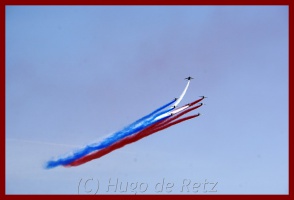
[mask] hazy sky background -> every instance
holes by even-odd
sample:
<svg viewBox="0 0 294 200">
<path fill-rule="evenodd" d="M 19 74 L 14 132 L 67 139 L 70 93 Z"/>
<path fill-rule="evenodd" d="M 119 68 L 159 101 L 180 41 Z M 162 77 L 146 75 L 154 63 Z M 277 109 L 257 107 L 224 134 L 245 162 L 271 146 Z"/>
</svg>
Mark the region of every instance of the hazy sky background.
<svg viewBox="0 0 294 200">
<path fill-rule="evenodd" d="M 113 185 L 107 192 L 109 180 L 114 184 L 117 180 L 128 186 L 127 193 L 140 193 L 148 186 L 145 193 L 156 193 L 155 185 L 159 182 L 174 183 L 173 188 L 166 191 L 164 186 L 162 193 L 181 194 L 193 194 L 193 183 L 201 183 L 196 194 L 288 194 L 288 7 L 284 6 L 100 6 L 32 6 L 6 6 L 6 194 L 44 194 L 111 193 L 120 194 L 119 185 L 116 192 Z M 58 167 L 50 170 L 43 169 L 44 162 L 51 158 L 68 152 L 118 130 L 180 95 L 185 86 L 187 76 L 194 77 L 181 105 L 191 102 L 201 95 L 208 96 L 204 106 L 193 113 L 201 112 L 201 116 L 157 133 L 111 153 L 101 158 L 77 167 L 69 168 Z M 191 180 L 190 189 L 182 188 L 184 179 Z M 217 182 L 214 192 L 210 192 L 212 185 Z M 139 187 L 135 188 L 129 184 L 137 182 Z M 98 179 L 100 186 L 96 192 Z"/>
</svg>

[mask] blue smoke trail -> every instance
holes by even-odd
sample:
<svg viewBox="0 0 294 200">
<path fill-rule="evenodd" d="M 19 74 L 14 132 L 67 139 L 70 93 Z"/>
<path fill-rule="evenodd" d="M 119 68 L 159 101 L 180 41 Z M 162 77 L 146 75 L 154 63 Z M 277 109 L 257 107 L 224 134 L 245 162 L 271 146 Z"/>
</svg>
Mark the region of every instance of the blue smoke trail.
<svg viewBox="0 0 294 200">
<path fill-rule="evenodd" d="M 141 121 L 154 115 L 160 111 L 164 109 L 173 104 L 176 100 L 175 98 L 174 100 L 173 100 L 170 102 L 162 106 L 149 114 L 141 118 L 129 125 L 126 127 L 129 127 L 136 124 Z M 174 109 L 173 107 L 172 109 Z M 163 112 L 165 112 L 164 110 Z"/>
<path fill-rule="evenodd" d="M 99 143 L 97 143 L 91 144 L 86 146 L 81 149 L 77 150 L 71 154 L 64 157 L 59 158 L 55 160 L 51 160 L 46 163 L 45 168 L 49 169 L 60 165 L 66 165 L 94 151 L 107 147 L 112 144 L 119 140 L 136 133 L 160 120 L 155 120 L 156 117 L 166 113 L 169 112 L 175 108 L 170 108 L 166 110 L 162 111 L 160 111 L 166 108 L 175 102 L 177 100 L 174 100 L 170 102 L 157 109 L 151 113 L 145 116 L 126 127 L 119 131 L 113 134 Z M 168 117 L 170 117 L 169 116 L 162 118 L 164 119 Z"/>
</svg>

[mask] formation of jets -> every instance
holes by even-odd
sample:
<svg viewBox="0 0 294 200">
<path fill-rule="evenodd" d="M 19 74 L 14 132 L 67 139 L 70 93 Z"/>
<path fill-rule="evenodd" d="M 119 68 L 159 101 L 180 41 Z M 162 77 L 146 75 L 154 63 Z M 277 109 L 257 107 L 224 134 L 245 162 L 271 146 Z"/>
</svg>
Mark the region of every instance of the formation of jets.
<svg viewBox="0 0 294 200">
<path fill-rule="evenodd" d="M 195 78 L 192 77 L 190 76 L 186 77 L 188 78 L 184 78 L 189 81 Z M 204 99 L 204 98 L 208 98 L 205 96 L 199 96 Z M 200 103 L 201 106 L 204 105 L 206 104 Z M 200 116 L 200 113 L 199 113 L 196 115 Z M 175 98 L 176 101 L 178 98 Z M 173 106 L 174 108 L 177 106 Z M 189 105 L 188 103 L 187 105 Z M 173 114 L 172 113 L 172 115 L 173 115 Z"/>
</svg>

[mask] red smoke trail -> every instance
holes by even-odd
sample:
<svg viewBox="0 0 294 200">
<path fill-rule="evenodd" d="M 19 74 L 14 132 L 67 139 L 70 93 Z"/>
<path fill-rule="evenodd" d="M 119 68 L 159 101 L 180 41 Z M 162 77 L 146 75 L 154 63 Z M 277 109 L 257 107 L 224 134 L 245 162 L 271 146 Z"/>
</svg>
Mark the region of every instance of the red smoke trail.
<svg viewBox="0 0 294 200">
<path fill-rule="evenodd" d="M 186 110 L 180 111 L 182 112 L 177 113 L 171 117 L 168 118 L 164 120 L 159 123 L 156 124 L 156 127 L 159 127 L 164 125 L 170 122 L 175 120 L 176 119 L 189 112 L 198 108 L 202 106 L 202 104 L 199 105 L 194 107 L 191 107 Z"/>
<path fill-rule="evenodd" d="M 68 167 L 73 166 L 77 166 L 83 164 L 92 160 L 95 159 L 99 158 L 113 151 L 126 145 L 137 141 L 154 133 L 160 131 L 178 123 L 185 121 L 198 116 L 199 115 L 193 115 L 176 121 L 163 127 L 156 128 L 152 127 L 153 129 L 149 130 L 151 129 L 141 131 L 142 134 L 128 137 L 121 140 L 110 146 L 92 153 L 71 163 L 65 166 Z"/>
<path fill-rule="evenodd" d="M 193 102 L 188 105 L 192 106 L 201 101 L 205 98 L 204 95 L 203 97 L 199 99 L 194 101 L 195 102 Z"/>
<path fill-rule="evenodd" d="M 183 118 L 179 119 L 173 122 L 163 125 L 159 127 L 157 127 L 150 131 L 152 132 L 152 133 L 160 131 L 169 127 L 177 124 L 190 119 L 194 118 L 199 116 L 199 114 L 194 115 Z"/>
<path fill-rule="evenodd" d="M 150 132 L 148 131 L 155 127 L 157 123 L 162 122 L 160 121 L 148 127 L 136 134 L 131 136 L 129 136 L 118 141 L 112 145 L 107 147 L 103 149 L 98 150 L 79 159 L 78 159 L 67 165 L 65 165 L 65 167 L 76 166 L 83 164 L 92 160 L 95 159 L 99 158 L 111 152 L 112 151 L 122 147 L 128 144 L 136 141 L 140 139 L 138 136 L 138 135 L 142 135 L 145 133 Z M 135 137 L 136 136 L 138 137 Z"/>
</svg>

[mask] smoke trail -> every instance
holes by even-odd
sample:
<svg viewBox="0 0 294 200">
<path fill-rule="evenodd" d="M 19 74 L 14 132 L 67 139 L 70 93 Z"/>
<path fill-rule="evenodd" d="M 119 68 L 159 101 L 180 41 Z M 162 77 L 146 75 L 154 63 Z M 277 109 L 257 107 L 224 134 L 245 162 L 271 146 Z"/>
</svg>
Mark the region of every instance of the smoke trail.
<svg viewBox="0 0 294 200">
<path fill-rule="evenodd" d="M 73 162 L 66 165 L 64 166 L 77 166 L 98 158 L 104 156 L 104 155 L 109 153 L 114 150 L 122 147 L 126 145 L 132 141 L 132 139 L 135 139 L 137 135 L 138 134 L 130 136 L 118 141 L 112 145 L 100 150 L 98 150 L 79 159 L 78 159 Z M 138 133 L 139 135 L 141 132 L 145 132 L 147 131 L 156 124 L 156 123 L 152 125 Z M 159 123 L 160 121 L 156 122 Z M 135 140 L 134 141 L 135 143 Z"/>
<path fill-rule="evenodd" d="M 89 144 L 82 148 L 74 151 L 72 153 L 65 156 L 50 160 L 45 164 L 45 168 L 49 169 L 60 165 L 66 165 L 92 152 L 106 147 L 112 144 L 118 140 L 122 139 L 135 133 L 142 130 L 147 127 L 158 121 L 160 119 L 154 119 L 157 117 L 171 111 L 174 108 L 170 108 L 164 111 L 160 111 L 166 108 L 175 102 L 175 100 L 172 101 L 159 108 L 147 115 L 138 120 L 121 130 L 113 134 L 106 138 L 102 141 L 98 143 Z"/>
<path fill-rule="evenodd" d="M 173 100 L 165 105 L 164 105 L 161 107 L 157 109 L 148 115 L 150 116 L 155 114 L 164 109 L 173 104 L 176 100 L 175 98 L 174 100 Z"/>
<path fill-rule="evenodd" d="M 202 104 L 196 106 L 192 106 L 185 110 L 182 110 L 182 112 L 174 114 L 172 117 L 167 118 L 167 119 L 156 124 L 156 127 L 164 126 L 163 125 L 175 120 L 176 119 L 191 111 L 196 109 L 202 106 Z"/>
<path fill-rule="evenodd" d="M 190 80 L 188 80 L 187 84 L 184 90 L 180 96 L 176 101 L 174 105 L 175 108 L 179 103 L 180 103 L 184 96 L 189 86 L 190 82 Z"/>
<path fill-rule="evenodd" d="M 183 110 L 188 109 L 186 108 L 191 107 L 197 103 L 203 100 L 205 98 L 203 97 L 200 99 L 198 99 L 193 102 L 190 103 L 176 109 L 174 108 L 176 107 L 171 108 L 174 110 L 170 111 L 172 112 L 166 113 L 163 115 L 157 117 L 156 119 L 161 119 L 163 117 L 171 115 L 174 115 Z"/>
<path fill-rule="evenodd" d="M 174 125 L 190 119 L 200 116 L 201 115 L 198 114 L 190 116 L 183 118 L 179 119 L 173 122 L 167 123 L 169 124 L 164 124 L 164 125 L 159 127 L 155 127 L 153 131 L 157 132 L 167 128 Z"/>
<path fill-rule="evenodd" d="M 82 164 L 91 160 L 102 156 L 118 148 L 120 148 L 130 143 L 134 142 L 154 133 L 160 131 L 176 124 L 193 118 L 200 115 L 194 115 L 180 119 L 177 119 L 181 116 L 203 105 L 193 106 L 197 103 L 203 100 L 204 97 L 195 101 L 191 103 L 176 109 L 175 108 L 181 101 L 186 93 L 190 83 L 190 79 L 187 84 L 179 98 L 175 99 L 168 103 L 160 107 L 152 112 L 120 130 L 108 136 L 102 140 L 98 142 L 87 145 L 68 154 L 64 156 L 49 160 L 44 167 L 48 169 L 61 165 L 66 166 L 74 166 Z M 175 105 L 171 107 L 171 105 Z"/>
<path fill-rule="evenodd" d="M 116 142 L 116 143 L 105 148 L 94 152 L 85 156 L 85 157 L 78 159 L 71 163 L 64 166 L 77 166 L 98 158 L 99 158 L 113 151 L 126 145 L 137 141 L 154 133 L 162 130 L 179 123 L 193 118 L 199 116 L 199 114 L 187 117 L 174 121 L 174 120 L 187 113 L 191 111 L 200 107 L 201 105 L 193 107 L 185 111 L 183 110 L 179 111 L 182 113 L 175 115 L 172 116 L 172 117 L 161 120 L 153 124 L 147 128 L 141 131 L 134 135 L 132 135 Z"/>
<path fill-rule="evenodd" d="M 137 141 L 152 134 L 184 121 L 191 119 L 198 116 L 199 115 L 195 115 L 187 117 L 180 119 L 169 124 L 165 124 L 164 126 L 160 127 L 155 126 L 158 124 L 153 124 L 153 125 L 143 130 L 137 134 L 123 139 L 118 141 L 112 145 L 107 147 L 107 148 L 102 149 L 87 155 L 85 157 L 78 159 L 75 161 L 67 165 L 64 166 L 68 167 L 73 166 L 77 166 L 98 158 L 99 158 L 115 150 L 123 147 L 124 146 Z"/>
<path fill-rule="evenodd" d="M 195 102 L 190 103 L 190 106 L 192 106 L 201 101 L 205 98 L 203 95 L 203 97 L 199 99 L 194 101 Z"/>
</svg>

